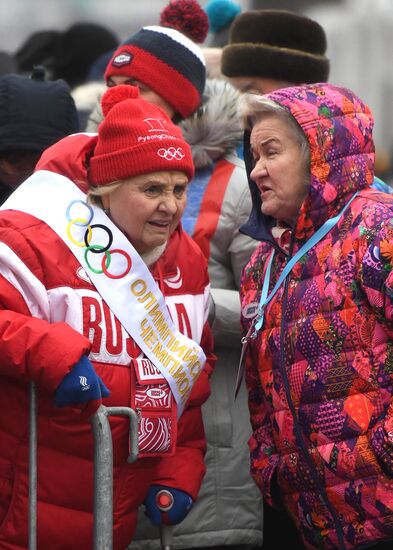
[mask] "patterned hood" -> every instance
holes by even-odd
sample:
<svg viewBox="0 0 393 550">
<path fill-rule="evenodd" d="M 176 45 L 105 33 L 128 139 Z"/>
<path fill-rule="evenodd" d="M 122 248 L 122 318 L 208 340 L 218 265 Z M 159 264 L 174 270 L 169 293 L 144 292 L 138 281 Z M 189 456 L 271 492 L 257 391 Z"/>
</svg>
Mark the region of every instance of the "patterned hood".
<svg viewBox="0 0 393 550">
<path fill-rule="evenodd" d="M 299 239 L 307 238 L 328 219 L 339 212 L 355 192 L 372 184 L 374 175 L 374 145 L 372 137 L 373 118 L 369 108 L 350 90 L 325 83 L 295 87 L 283 88 L 265 96 L 280 104 L 292 114 L 306 135 L 310 146 L 310 160 L 311 182 L 308 195 L 302 203 L 294 235 Z M 249 184 L 253 202 L 253 209 L 249 221 L 242 228 L 242 232 L 260 240 L 270 240 L 268 229 L 276 222 L 260 212 L 261 200 L 256 184 L 249 179 Z M 250 149 L 249 133 L 245 133 L 245 158 L 248 177 L 252 169 L 252 160 Z"/>
</svg>

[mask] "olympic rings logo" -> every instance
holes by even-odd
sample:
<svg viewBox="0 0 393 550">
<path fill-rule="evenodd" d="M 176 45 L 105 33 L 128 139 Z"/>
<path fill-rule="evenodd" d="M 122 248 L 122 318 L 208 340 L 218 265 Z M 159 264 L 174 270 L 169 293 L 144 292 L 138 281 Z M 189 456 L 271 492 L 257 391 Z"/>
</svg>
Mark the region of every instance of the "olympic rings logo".
<svg viewBox="0 0 393 550">
<path fill-rule="evenodd" d="M 180 160 L 184 158 L 185 156 L 183 149 L 179 147 L 180 148 L 177 148 L 171 147 L 167 149 L 164 148 L 160 148 L 157 153 L 160 157 L 170 161 L 173 160 Z"/>
<path fill-rule="evenodd" d="M 131 258 L 128 253 L 120 249 L 110 249 L 113 242 L 113 235 L 110 229 L 102 224 L 90 224 L 94 216 L 93 208 L 85 202 L 81 200 L 74 200 L 68 206 L 66 212 L 68 223 L 66 230 L 69 240 L 76 246 L 85 248 L 84 255 L 85 262 L 90 270 L 96 274 L 104 274 L 111 279 L 120 279 L 126 276 L 131 269 L 132 263 Z M 108 270 L 114 254 L 119 254 L 125 258 L 126 263 L 126 267 L 122 273 L 116 274 L 110 273 Z M 104 231 L 107 235 L 108 241 L 105 245 L 97 244 L 91 244 L 93 237 L 93 231 L 96 229 Z M 83 239 L 79 241 L 73 237 L 71 230 L 73 226 L 86 227 Z M 93 254 L 103 254 L 100 265 L 100 268 L 94 267 L 88 257 L 89 252 Z M 71 209 L 75 204 L 83 205 L 84 212 L 80 217 L 72 218 L 71 213 Z"/>
</svg>

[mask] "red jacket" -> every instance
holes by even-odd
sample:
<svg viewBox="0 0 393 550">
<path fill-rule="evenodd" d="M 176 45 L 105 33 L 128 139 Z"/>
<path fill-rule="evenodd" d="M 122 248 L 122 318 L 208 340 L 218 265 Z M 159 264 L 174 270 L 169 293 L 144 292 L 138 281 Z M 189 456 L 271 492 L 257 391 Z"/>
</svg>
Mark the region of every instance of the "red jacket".
<svg viewBox="0 0 393 550">
<path fill-rule="evenodd" d="M 83 354 L 88 353 L 97 373 L 112 393 L 103 403 L 108 406 L 131 406 L 131 358 L 140 355 L 140 351 L 87 278 L 74 256 L 63 242 L 45 223 L 25 213 L 7 210 L 0 213 L 0 423 L 0 549 L 27 549 L 29 383 L 35 380 L 38 391 L 38 547 L 44 549 L 87 549 L 92 547 L 93 473 L 93 440 L 90 425 L 83 406 L 56 408 L 53 392 Z M 114 548 L 123 550 L 131 542 L 136 520 L 136 511 L 152 482 L 164 484 L 187 491 L 195 500 L 204 472 L 203 458 L 205 443 L 200 407 L 209 395 L 208 377 L 213 367 L 212 341 L 206 317 L 209 284 L 206 263 L 198 247 L 179 227 L 172 236 L 166 250 L 151 271 L 165 296 L 173 320 L 182 332 L 201 344 L 207 357 L 207 362 L 192 391 L 188 405 L 179 421 L 176 453 L 172 456 L 139 459 L 135 464 L 128 464 L 128 420 L 124 417 L 111 417 L 114 455 Z M 94 145 L 95 137 L 76 135 L 61 141 L 46 152 L 37 168 L 57 172 L 78 182 L 81 187 L 86 184 L 84 160 Z M 172 288 L 171 278 L 181 273 L 181 288 Z"/>
</svg>

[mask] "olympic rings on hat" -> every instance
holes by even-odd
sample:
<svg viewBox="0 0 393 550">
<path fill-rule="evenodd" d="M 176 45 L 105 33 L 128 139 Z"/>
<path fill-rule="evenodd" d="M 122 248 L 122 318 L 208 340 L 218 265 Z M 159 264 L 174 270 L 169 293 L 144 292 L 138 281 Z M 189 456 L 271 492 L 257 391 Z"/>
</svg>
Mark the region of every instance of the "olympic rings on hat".
<svg viewBox="0 0 393 550">
<path fill-rule="evenodd" d="M 127 266 L 123 273 L 122 273 L 115 275 L 108 272 L 107 269 L 109 267 L 110 261 L 106 267 L 105 262 L 105 257 L 102 258 L 102 272 L 108 277 L 112 279 L 119 279 L 124 277 L 131 269 L 132 264 L 131 257 L 124 251 L 120 249 L 114 249 L 110 250 L 110 255 L 112 255 L 115 253 L 118 253 L 122 255 L 126 258 L 127 264 Z"/>
<path fill-rule="evenodd" d="M 185 156 L 183 149 L 180 147 L 178 148 L 172 147 L 167 148 L 169 149 L 161 148 L 157 151 L 158 156 L 165 159 L 170 161 L 173 160 L 180 160 L 184 158 Z"/>
<path fill-rule="evenodd" d="M 85 246 L 90 248 L 91 252 L 96 253 L 103 253 L 109 250 L 110 247 L 113 241 L 113 235 L 110 229 L 105 226 L 101 224 L 94 224 L 90 226 L 89 225 L 90 231 L 90 239 L 89 236 L 89 231 L 87 228 L 84 238 Z M 90 247 L 91 236 L 91 233 L 93 228 L 100 228 L 104 230 L 108 235 L 108 244 L 104 247 L 101 246 L 100 249 L 92 247 Z"/>
<path fill-rule="evenodd" d="M 66 217 L 68 221 L 66 232 L 69 239 L 76 246 L 85 248 L 84 255 L 85 262 L 89 270 L 96 274 L 102 274 L 111 279 L 120 279 L 124 277 L 130 272 L 132 265 L 132 261 L 130 256 L 126 251 L 119 249 L 110 249 L 113 242 L 113 236 L 112 232 L 106 225 L 100 224 L 94 224 L 90 225 L 94 217 L 94 211 L 92 207 L 82 200 L 73 200 L 68 206 L 66 212 Z M 119 274 L 109 272 L 108 270 L 111 263 L 113 254 L 121 254 L 125 259 L 127 264 L 125 269 Z M 100 244 L 96 244 L 92 243 L 93 235 L 93 229 L 96 228 L 102 229 L 108 235 L 108 242 L 105 246 Z M 71 232 L 71 228 L 75 225 L 87 228 L 82 241 L 75 240 Z M 94 267 L 88 259 L 88 252 L 95 254 L 104 254 L 101 261 L 101 269 Z M 78 203 L 87 209 L 87 217 L 83 217 L 83 213 L 78 208 L 78 213 L 81 217 L 71 218 L 71 207 Z"/>
</svg>

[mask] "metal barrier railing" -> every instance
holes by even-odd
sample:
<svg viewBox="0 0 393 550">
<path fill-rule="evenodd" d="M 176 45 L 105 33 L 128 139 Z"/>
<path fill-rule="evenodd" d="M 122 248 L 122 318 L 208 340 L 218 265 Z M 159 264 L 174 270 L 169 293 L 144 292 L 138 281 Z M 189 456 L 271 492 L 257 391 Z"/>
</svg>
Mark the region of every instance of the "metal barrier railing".
<svg viewBox="0 0 393 550">
<path fill-rule="evenodd" d="M 133 409 L 126 407 L 106 407 L 101 405 L 91 419 L 94 443 L 94 509 L 93 546 L 94 550 L 112 550 L 113 535 L 113 457 L 112 436 L 108 416 L 129 416 L 130 424 L 129 432 L 130 440 L 130 453 L 127 460 L 130 464 L 138 458 L 138 418 L 136 413 Z M 29 550 L 37 550 L 37 398 L 35 382 L 31 382 L 30 387 L 30 416 L 29 439 L 29 505 L 28 534 Z"/>
<path fill-rule="evenodd" d="M 127 460 L 130 464 L 138 458 L 138 418 L 136 413 L 133 409 L 126 407 L 106 407 L 101 405 L 95 414 L 91 417 L 91 424 L 93 429 L 94 445 L 94 511 L 93 544 L 94 550 L 104 550 L 112 548 L 113 538 L 113 465 L 112 436 L 108 416 L 128 416 L 130 421 L 130 453 Z"/>
<path fill-rule="evenodd" d="M 138 416 L 133 409 L 126 407 L 108 407 L 101 405 L 90 420 L 93 432 L 94 448 L 94 507 L 93 546 L 94 550 L 111 550 L 113 545 L 113 455 L 112 436 L 108 416 L 128 416 L 130 424 L 129 431 L 129 444 L 130 452 L 127 460 L 130 464 L 138 459 Z M 28 536 L 29 550 L 37 550 L 37 396 L 35 383 L 30 383 L 30 406 L 29 411 L 30 415 L 29 438 L 29 499 L 28 522 Z M 173 527 L 162 525 L 160 529 L 160 537 L 163 550 L 171 550 L 173 543 Z"/>
<path fill-rule="evenodd" d="M 30 385 L 30 395 L 29 418 L 30 423 L 29 430 L 29 509 L 28 513 L 29 517 L 28 524 L 28 534 L 29 550 L 36 550 L 37 546 L 37 540 L 36 536 L 37 528 L 37 404 L 36 387 L 34 381 Z"/>
</svg>

